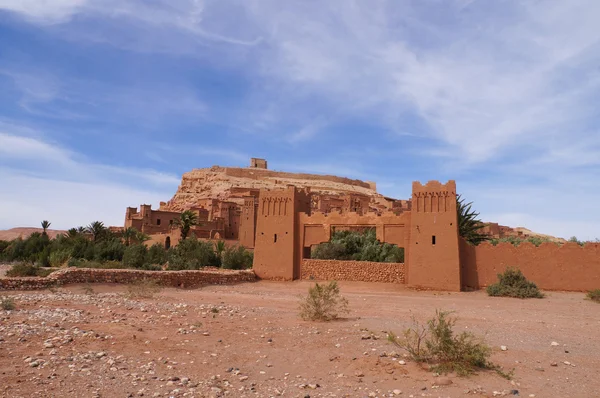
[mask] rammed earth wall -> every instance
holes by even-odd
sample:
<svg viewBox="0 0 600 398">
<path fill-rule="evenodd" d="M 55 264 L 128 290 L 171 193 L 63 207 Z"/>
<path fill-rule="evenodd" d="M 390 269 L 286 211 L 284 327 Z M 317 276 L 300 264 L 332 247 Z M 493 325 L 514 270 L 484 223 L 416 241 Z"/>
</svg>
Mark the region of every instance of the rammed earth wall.
<svg viewBox="0 0 600 398">
<path fill-rule="evenodd" d="M 550 243 L 543 243 L 538 247 L 528 242 L 523 243 L 516 247 L 509 243 L 501 243 L 495 246 L 488 243 L 484 243 L 477 246 L 471 246 L 461 239 L 460 248 L 462 283 L 464 288 L 478 289 L 497 282 L 497 274 L 504 272 L 508 266 L 519 268 L 528 279 L 537 284 L 539 288 L 546 290 L 579 291 L 586 291 L 600 288 L 600 244 L 590 243 L 581 246 L 576 243 L 568 243 L 561 245 Z"/>
<path fill-rule="evenodd" d="M 301 279 L 351 281 L 378 282 L 397 283 L 405 283 L 404 263 L 389 263 L 358 261 L 324 260 L 312 259 L 303 259 L 301 267 Z"/>
<path fill-rule="evenodd" d="M 205 285 L 230 284 L 255 281 L 257 278 L 252 270 L 235 271 L 212 268 L 203 270 L 183 271 L 149 271 L 122 269 L 100 269 L 69 268 L 57 271 L 44 278 L 40 277 L 0 278 L 0 290 L 28 290 L 41 289 L 76 283 L 116 283 L 127 284 L 143 279 L 151 279 L 163 286 L 189 288 Z"/>
</svg>

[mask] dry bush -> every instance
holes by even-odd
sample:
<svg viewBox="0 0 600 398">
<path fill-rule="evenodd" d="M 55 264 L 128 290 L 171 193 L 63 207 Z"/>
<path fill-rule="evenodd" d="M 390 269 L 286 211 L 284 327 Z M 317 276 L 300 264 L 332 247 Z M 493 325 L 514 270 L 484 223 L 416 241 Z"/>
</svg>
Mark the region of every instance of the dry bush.
<svg viewBox="0 0 600 398">
<path fill-rule="evenodd" d="M 128 298 L 152 298 L 162 290 L 160 286 L 155 280 L 144 278 L 131 283 L 127 287 L 127 294 L 126 294 Z"/>
<path fill-rule="evenodd" d="M 16 306 L 15 305 L 14 299 L 10 297 L 1 297 L 0 300 L 0 306 L 3 310 L 10 311 L 15 310 Z"/>
<path fill-rule="evenodd" d="M 315 286 L 310 288 L 307 296 L 301 298 L 300 307 L 300 315 L 304 320 L 323 321 L 329 321 L 338 318 L 340 314 L 349 312 L 347 299 L 340 295 L 339 287 L 336 281 L 332 281 L 326 285 L 315 284 Z"/>
<path fill-rule="evenodd" d="M 498 274 L 498 282 L 487 287 L 486 292 L 491 296 L 497 296 L 521 298 L 543 298 L 544 294 L 539 290 L 535 283 L 528 281 L 519 269 L 510 267 L 508 267 L 503 274 Z"/>
<path fill-rule="evenodd" d="M 410 358 L 416 362 L 432 364 L 431 370 L 441 373 L 455 372 L 462 377 L 473 373 L 478 370 L 494 370 L 506 378 L 510 378 L 512 374 L 503 372 L 499 366 L 490 362 L 491 348 L 472 333 L 463 332 L 456 336 L 453 329 L 457 318 L 448 317 L 452 312 L 442 311 L 436 311 L 436 316 L 428 321 L 426 325 L 419 323 L 413 316 L 413 326 L 405 330 L 402 336 L 397 336 L 391 332 L 388 336 L 389 341 L 408 352 Z"/>
<path fill-rule="evenodd" d="M 600 303 L 600 289 L 594 289 L 596 290 L 589 291 L 587 294 L 587 298 L 598 303 Z"/>
</svg>

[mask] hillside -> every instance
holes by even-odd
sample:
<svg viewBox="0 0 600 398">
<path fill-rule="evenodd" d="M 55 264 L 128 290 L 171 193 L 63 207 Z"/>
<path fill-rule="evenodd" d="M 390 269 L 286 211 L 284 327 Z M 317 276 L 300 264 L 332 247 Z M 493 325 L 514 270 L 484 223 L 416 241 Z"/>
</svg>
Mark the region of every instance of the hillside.
<svg viewBox="0 0 600 398">
<path fill-rule="evenodd" d="M 352 193 L 370 197 L 373 207 L 386 207 L 390 200 L 376 192 L 374 183 L 334 176 L 283 172 L 254 168 L 233 168 L 214 166 L 210 168 L 196 169 L 184 174 L 177 191 L 171 200 L 161 204 L 161 210 L 181 211 L 189 208 L 197 204 L 199 200 L 212 198 L 223 200 L 229 200 L 241 204 L 243 203 L 243 196 L 254 190 L 284 188 L 289 184 L 302 188 L 309 188 L 314 192 L 325 194 L 339 194 Z"/>
<path fill-rule="evenodd" d="M 6 230 L 0 230 L 0 240 L 9 241 L 21 237 L 26 238 L 30 235 L 35 232 L 41 233 L 43 231 L 42 228 L 28 227 L 19 227 L 10 229 Z M 60 230 L 52 230 L 47 230 L 48 236 L 52 239 L 61 234 L 66 233 L 66 231 Z"/>
</svg>

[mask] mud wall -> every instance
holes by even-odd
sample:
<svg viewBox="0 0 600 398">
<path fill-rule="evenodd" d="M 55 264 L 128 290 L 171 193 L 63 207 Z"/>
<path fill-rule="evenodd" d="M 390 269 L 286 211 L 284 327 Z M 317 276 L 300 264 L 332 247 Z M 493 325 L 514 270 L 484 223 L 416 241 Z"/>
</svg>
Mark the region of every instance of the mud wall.
<svg viewBox="0 0 600 398">
<path fill-rule="evenodd" d="M 357 261 L 325 260 L 311 259 L 303 259 L 301 266 L 301 279 L 349 281 L 380 282 L 393 283 L 405 283 L 404 263 L 388 263 Z"/>
<path fill-rule="evenodd" d="M 356 186 L 371 189 L 372 185 L 364 181 L 329 175 L 321 175 L 298 173 L 283 172 L 256 168 L 231 168 L 220 168 L 220 171 L 224 170 L 226 175 L 233 177 L 253 179 L 273 178 L 290 179 L 297 179 L 313 181 L 328 181 Z"/>
<path fill-rule="evenodd" d="M 128 284 L 143 279 L 152 279 L 162 286 L 188 288 L 196 287 L 204 285 L 227 284 L 256 281 L 256 276 L 252 270 L 234 271 L 211 268 L 203 270 L 181 271 L 149 271 L 122 269 L 100 269 L 69 268 L 54 272 L 47 277 L 0 278 L 0 290 L 27 290 L 42 289 L 76 283 L 113 283 Z"/>
<path fill-rule="evenodd" d="M 469 246 L 462 238 L 460 243 L 461 271 L 463 288 L 478 289 L 497 282 L 497 273 L 502 273 L 506 268 L 511 266 L 519 268 L 528 279 L 536 283 L 543 290 L 584 291 L 600 288 L 600 244 L 587 244 L 583 247 L 575 243 L 568 243 L 560 245 L 553 243 L 543 243 L 538 247 L 528 242 L 522 243 L 517 247 L 508 243 L 501 243 L 496 246 L 486 243 L 475 246 Z"/>
</svg>

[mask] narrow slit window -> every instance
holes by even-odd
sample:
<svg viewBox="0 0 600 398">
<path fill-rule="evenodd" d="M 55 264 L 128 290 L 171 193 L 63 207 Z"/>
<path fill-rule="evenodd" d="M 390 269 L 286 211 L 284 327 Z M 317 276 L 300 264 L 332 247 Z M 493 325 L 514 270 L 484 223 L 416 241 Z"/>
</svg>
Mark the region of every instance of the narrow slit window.
<svg viewBox="0 0 600 398">
<path fill-rule="evenodd" d="M 436 243 L 436 236 L 434 235 L 432 235 L 432 245 L 435 245 Z"/>
<path fill-rule="evenodd" d="M 274 243 L 278 242 L 277 241 L 277 234 L 274 234 Z"/>
</svg>

